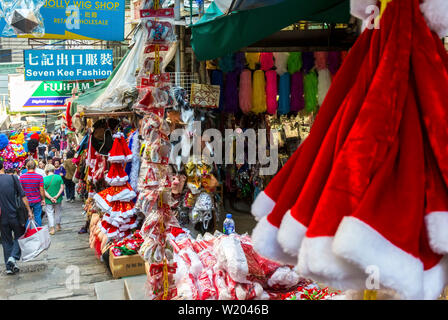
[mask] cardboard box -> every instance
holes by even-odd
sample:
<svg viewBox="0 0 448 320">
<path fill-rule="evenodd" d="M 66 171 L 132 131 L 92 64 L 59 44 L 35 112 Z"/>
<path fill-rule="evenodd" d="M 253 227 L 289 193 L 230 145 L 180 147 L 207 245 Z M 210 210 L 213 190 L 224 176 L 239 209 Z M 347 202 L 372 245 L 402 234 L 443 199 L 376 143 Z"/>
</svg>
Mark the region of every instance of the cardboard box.
<svg viewBox="0 0 448 320">
<path fill-rule="evenodd" d="M 114 279 L 124 277 L 144 274 L 146 273 L 145 268 L 145 262 L 138 254 L 127 256 L 114 256 L 111 251 L 109 257 L 109 262 L 112 275 Z"/>
</svg>

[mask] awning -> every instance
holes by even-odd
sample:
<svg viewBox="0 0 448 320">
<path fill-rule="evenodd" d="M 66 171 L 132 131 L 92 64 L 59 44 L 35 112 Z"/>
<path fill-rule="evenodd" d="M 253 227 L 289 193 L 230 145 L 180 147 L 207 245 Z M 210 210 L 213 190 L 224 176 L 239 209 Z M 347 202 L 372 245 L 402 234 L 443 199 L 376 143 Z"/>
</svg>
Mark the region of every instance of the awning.
<svg viewBox="0 0 448 320">
<path fill-rule="evenodd" d="M 286 27 L 301 20 L 326 23 L 347 23 L 350 18 L 350 0 L 345 0 L 272 0 L 262 0 L 263 6 L 252 9 L 250 2 L 254 5 L 256 1 L 243 0 L 237 1 L 244 10 L 236 11 L 226 14 L 226 0 L 218 0 L 211 4 L 202 18 L 192 26 L 192 46 L 198 60 L 209 60 L 233 53 Z"/>
</svg>

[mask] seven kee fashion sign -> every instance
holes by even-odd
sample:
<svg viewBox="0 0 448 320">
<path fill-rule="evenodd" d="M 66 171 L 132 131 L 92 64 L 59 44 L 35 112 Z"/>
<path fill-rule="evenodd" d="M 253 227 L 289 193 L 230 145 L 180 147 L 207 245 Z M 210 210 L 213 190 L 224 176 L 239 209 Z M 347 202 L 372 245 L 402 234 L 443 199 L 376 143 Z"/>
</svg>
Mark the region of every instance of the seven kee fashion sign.
<svg viewBox="0 0 448 320">
<path fill-rule="evenodd" d="M 113 61 L 112 50 L 25 50 L 24 54 L 25 74 L 25 81 L 64 80 L 88 80 L 107 79 L 113 71 Z"/>
<path fill-rule="evenodd" d="M 52 81 L 24 81 L 24 74 L 10 74 L 8 81 L 10 101 L 10 111 L 14 112 L 31 111 L 39 111 L 62 110 L 66 110 L 66 100 L 72 96 L 72 91 L 76 88 L 79 93 L 88 89 L 94 85 L 93 81 L 80 82 Z"/>
</svg>

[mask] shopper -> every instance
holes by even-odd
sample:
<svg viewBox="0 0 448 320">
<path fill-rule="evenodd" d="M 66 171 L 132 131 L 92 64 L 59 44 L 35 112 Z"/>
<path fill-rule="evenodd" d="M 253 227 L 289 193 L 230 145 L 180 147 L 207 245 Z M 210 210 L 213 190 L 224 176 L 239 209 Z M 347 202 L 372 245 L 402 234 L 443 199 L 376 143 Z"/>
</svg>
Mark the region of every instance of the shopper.
<svg viewBox="0 0 448 320">
<path fill-rule="evenodd" d="M 45 204 L 45 197 L 43 181 L 43 177 L 39 174 L 35 172 L 36 164 L 34 160 L 29 160 L 26 165 L 27 172 L 20 176 L 20 180 L 22 187 L 25 192 L 30 206 L 33 211 L 36 224 L 41 227 L 42 223 L 41 219 L 42 217 L 42 208 Z"/>
<path fill-rule="evenodd" d="M 28 219 L 33 221 L 34 217 L 26 195 L 17 177 L 13 174 L 5 174 L 2 161 L 0 161 L 0 190 L 3 190 L 0 193 L 0 233 L 6 267 L 6 273 L 10 275 L 18 272 L 19 270 L 15 261 L 20 259 L 21 255 L 20 247 L 18 243 L 18 238 L 23 235 L 25 230 L 24 226 L 20 224 L 17 215 L 17 208 L 15 200 L 17 193 L 21 197 L 28 211 Z"/>
<path fill-rule="evenodd" d="M 46 203 L 46 212 L 51 235 L 55 235 L 55 222 L 56 224 L 56 231 L 61 231 L 61 215 L 62 195 L 64 191 L 64 185 L 63 180 L 61 176 L 55 173 L 55 166 L 49 165 L 46 170 L 46 175 L 47 175 L 44 179 L 45 201 Z"/>
<path fill-rule="evenodd" d="M 75 184 L 72 180 L 76 170 L 76 166 L 73 162 L 74 152 L 73 150 L 69 150 L 67 153 L 67 158 L 64 162 L 63 165 L 63 169 L 64 167 L 66 173 L 64 178 L 63 178 L 66 189 L 66 193 L 67 201 L 69 201 L 73 203 L 75 199 Z"/>
</svg>

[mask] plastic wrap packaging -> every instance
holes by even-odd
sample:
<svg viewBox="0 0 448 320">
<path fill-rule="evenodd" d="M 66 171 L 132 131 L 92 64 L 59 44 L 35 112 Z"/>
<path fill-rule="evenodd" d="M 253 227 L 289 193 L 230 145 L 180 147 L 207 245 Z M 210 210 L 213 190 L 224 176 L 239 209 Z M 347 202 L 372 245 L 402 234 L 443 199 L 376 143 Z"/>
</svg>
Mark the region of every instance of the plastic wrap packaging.
<svg viewBox="0 0 448 320">
<path fill-rule="evenodd" d="M 147 19 L 144 24 L 148 32 L 148 36 L 146 42 L 148 44 L 167 44 L 176 41 L 176 36 L 174 30 L 174 25 L 169 21 L 163 21 L 159 19 Z"/>
<path fill-rule="evenodd" d="M 268 285 L 271 287 L 276 287 L 291 288 L 298 284 L 300 279 L 299 275 L 290 268 L 288 267 L 279 267 L 270 278 L 268 281 Z"/>
<path fill-rule="evenodd" d="M 1 2 L 1 15 L 4 19 L 6 23 L 1 35 L 5 37 L 10 37 L 27 34 L 31 34 L 36 37 L 42 37 L 45 33 L 45 29 L 42 16 L 41 17 L 40 11 L 41 7 L 45 4 L 46 0 L 6 0 Z"/>
<path fill-rule="evenodd" d="M 215 250 L 217 257 L 219 266 L 228 272 L 232 279 L 238 282 L 243 283 L 248 283 L 247 276 L 249 272 L 249 268 L 247 262 L 247 260 L 238 238 L 232 235 L 227 237 L 223 237 L 215 243 Z"/>
</svg>

